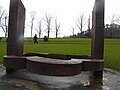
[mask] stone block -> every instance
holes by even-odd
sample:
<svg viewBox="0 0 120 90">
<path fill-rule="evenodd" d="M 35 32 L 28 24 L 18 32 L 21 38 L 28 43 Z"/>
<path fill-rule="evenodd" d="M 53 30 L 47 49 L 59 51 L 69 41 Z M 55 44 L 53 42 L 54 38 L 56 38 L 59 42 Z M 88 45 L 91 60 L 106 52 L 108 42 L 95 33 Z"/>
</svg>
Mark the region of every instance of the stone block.
<svg viewBox="0 0 120 90">
<path fill-rule="evenodd" d="M 4 63 L 3 61 L 4 66 L 8 68 L 19 69 L 25 69 L 26 67 L 26 57 L 14 56 L 4 56 Z"/>
<path fill-rule="evenodd" d="M 22 56 L 23 54 L 24 37 L 24 32 L 25 16 L 25 10 L 24 6 L 21 1 L 22 0 L 10 0 L 10 3 L 9 16 L 8 32 L 7 47 L 7 55 L 11 55 Z"/>
<path fill-rule="evenodd" d="M 91 58 L 94 59 L 103 59 L 104 55 L 104 0 L 95 0 L 95 3 L 93 8 L 92 17 L 92 36 L 91 51 Z"/>
<path fill-rule="evenodd" d="M 70 76 L 77 75 L 81 73 L 82 62 L 80 61 L 72 60 L 68 60 L 52 59 L 48 58 L 36 57 L 28 57 L 27 60 L 26 65 L 26 69 L 30 72 L 43 75 L 56 76 Z"/>
<path fill-rule="evenodd" d="M 87 59 L 83 59 L 82 62 L 82 71 L 102 71 L 104 68 L 104 60 L 93 60 Z"/>
</svg>

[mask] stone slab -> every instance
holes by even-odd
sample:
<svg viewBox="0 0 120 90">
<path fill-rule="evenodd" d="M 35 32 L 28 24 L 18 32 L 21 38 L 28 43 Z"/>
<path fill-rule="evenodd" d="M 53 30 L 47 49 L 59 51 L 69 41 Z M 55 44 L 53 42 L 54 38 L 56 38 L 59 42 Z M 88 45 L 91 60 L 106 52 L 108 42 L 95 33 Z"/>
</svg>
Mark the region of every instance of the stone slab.
<svg viewBox="0 0 120 90">
<path fill-rule="evenodd" d="M 26 64 L 26 68 L 29 72 L 36 73 L 42 75 L 57 76 L 70 76 L 77 75 L 81 73 L 82 62 L 80 60 L 79 63 L 75 60 L 63 60 L 57 59 L 59 60 L 47 58 L 35 57 L 28 57 L 27 60 Z"/>
<path fill-rule="evenodd" d="M 92 17 L 92 36 L 91 51 L 91 55 L 92 59 L 103 59 L 104 57 L 104 2 L 106 1 L 102 0 L 95 0 L 95 3 L 93 8 Z"/>
<path fill-rule="evenodd" d="M 82 71 L 100 71 L 104 70 L 104 60 L 93 60 L 85 59 L 87 60 L 83 59 L 82 62 L 83 60 L 82 65 Z"/>
<path fill-rule="evenodd" d="M 58 76 L 71 76 L 76 75 L 81 73 L 81 71 L 100 71 L 104 69 L 103 67 L 104 63 L 104 60 L 99 60 L 83 59 L 73 59 L 69 60 L 53 59 L 49 58 L 37 57 L 27 57 L 26 60 L 27 58 L 26 65 L 26 69 L 30 72 L 39 74 L 43 75 Z"/>
<path fill-rule="evenodd" d="M 7 55 L 11 55 L 22 56 L 23 54 L 24 37 L 24 32 L 25 16 L 25 10 L 24 6 L 21 1 L 22 0 L 10 0 L 10 3 L 9 16 L 8 32 L 7 47 Z"/>
<path fill-rule="evenodd" d="M 26 67 L 26 57 L 14 56 L 4 56 L 3 59 L 4 57 L 4 62 L 3 63 L 6 68 L 12 68 L 16 70 L 17 69 L 25 69 Z"/>
<path fill-rule="evenodd" d="M 55 54 L 41 53 L 25 53 L 24 56 L 33 56 L 44 57 L 57 59 L 66 60 L 70 60 L 71 58 L 80 59 L 88 59 L 92 58 L 88 55 L 73 55 L 59 54 Z"/>
<path fill-rule="evenodd" d="M 47 58 L 51 58 L 64 60 L 70 60 L 71 58 L 71 57 L 64 54 L 49 54 L 48 53 Z"/>
</svg>

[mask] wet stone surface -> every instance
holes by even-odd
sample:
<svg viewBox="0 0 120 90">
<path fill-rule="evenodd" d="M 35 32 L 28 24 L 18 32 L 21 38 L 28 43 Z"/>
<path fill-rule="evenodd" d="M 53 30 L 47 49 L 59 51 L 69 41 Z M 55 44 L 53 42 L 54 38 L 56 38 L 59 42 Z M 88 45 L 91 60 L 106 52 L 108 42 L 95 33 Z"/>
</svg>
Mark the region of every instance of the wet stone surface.
<svg viewBox="0 0 120 90">
<path fill-rule="evenodd" d="M 99 79 L 93 78 L 90 72 L 83 72 L 80 74 L 75 76 L 63 77 L 47 76 L 35 74 L 27 72 L 25 69 L 16 71 L 16 72 L 10 75 L 6 75 L 5 71 L 5 67 L 2 65 L 0 65 L 0 90 L 120 90 L 120 72 L 115 71 L 110 69 L 104 69 L 104 76 L 102 80 L 102 81 Z"/>
</svg>

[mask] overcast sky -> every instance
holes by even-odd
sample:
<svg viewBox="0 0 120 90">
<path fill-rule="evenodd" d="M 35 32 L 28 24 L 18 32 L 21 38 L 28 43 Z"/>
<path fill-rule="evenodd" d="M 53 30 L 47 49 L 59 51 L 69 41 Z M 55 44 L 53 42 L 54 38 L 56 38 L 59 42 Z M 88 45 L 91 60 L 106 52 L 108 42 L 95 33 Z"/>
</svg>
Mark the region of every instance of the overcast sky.
<svg viewBox="0 0 120 90">
<path fill-rule="evenodd" d="M 44 17 L 44 14 L 47 13 L 51 14 L 53 17 L 57 16 L 61 24 L 61 36 L 73 34 L 71 32 L 72 29 L 71 28 L 72 26 L 75 27 L 75 33 L 77 33 L 80 31 L 77 29 L 76 22 L 77 17 L 81 14 L 79 13 L 84 13 L 87 19 L 89 15 L 91 15 L 94 3 L 95 0 L 22 0 L 23 3 L 26 9 L 26 14 L 27 12 L 26 18 L 30 17 L 29 16 L 29 12 L 32 10 L 35 10 L 39 16 Z M 119 10 L 120 12 L 120 5 L 119 7 L 120 1 L 120 0 L 105 0 L 105 18 L 106 16 L 105 21 L 107 22 L 109 21 L 109 17 L 113 15 L 114 14 L 119 14 L 120 16 Z M 8 12 L 9 6 L 9 0 L 0 0 L 0 5 L 4 6 L 2 7 L 5 8 Z M 30 36 L 29 29 L 30 28 L 26 28 L 28 29 L 27 31 L 26 29 L 25 36 L 27 35 Z M 0 29 L 0 36 L 2 35 L 2 31 Z M 84 27 L 84 30 L 86 30 L 86 27 Z M 29 22 L 30 21 L 26 22 L 29 23 Z M 53 36 L 55 36 L 54 34 Z"/>
</svg>

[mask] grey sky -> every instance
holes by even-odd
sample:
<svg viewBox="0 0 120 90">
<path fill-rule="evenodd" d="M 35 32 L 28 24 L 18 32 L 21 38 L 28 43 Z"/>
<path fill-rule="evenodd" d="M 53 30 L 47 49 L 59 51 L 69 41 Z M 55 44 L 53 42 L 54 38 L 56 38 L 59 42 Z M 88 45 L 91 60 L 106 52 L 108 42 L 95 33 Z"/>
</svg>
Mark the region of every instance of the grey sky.
<svg viewBox="0 0 120 90">
<path fill-rule="evenodd" d="M 29 18 L 29 13 L 31 10 L 35 10 L 37 12 L 37 16 L 45 17 L 44 16 L 45 13 L 49 13 L 49 14 L 53 15 L 53 17 L 57 16 L 61 24 L 61 30 L 62 36 L 65 35 L 70 35 L 71 33 L 71 26 L 74 26 L 76 28 L 75 33 L 77 33 L 80 31 L 77 28 L 76 24 L 76 20 L 79 15 L 79 14 L 84 12 L 84 13 L 87 19 L 89 14 L 90 16 L 92 12 L 92 10 L 94 3 L 95 0 L 22 0 L 22 1 L 25 6 L 27 12 L 26 19 Z M 106 15 L 105 21 L 107 22 L 109 21 L 109 17 L 113 15 L 114 14 L 119 14 L 120 6 L 119 7 L 120 1 L 120 0 L 105 0 L 105 17 Z M 9 6 L 9 0 L 0 0 L 0 5 L 1 5 L 8 10 Z M 25 35 L 29 35 L 29 36 L 31 35 L 27 32 L 29 32 L 27 29 L 25 34 Z M 84 29 L 85 30 L 86 30 L 85 26 Z M 0 33 L 0 37 L 1 35 L 2 33 Z M 26 22 L 29 23 L 29 21 Z M 28 29 L 30 28 L 26 28 Z M 34 33 L 36 33 L 35 31 Z M 63 33 L 64 31 L 64 35 Z M 0 31 L 1 32 L 1 29 Z"/>
</svg>

